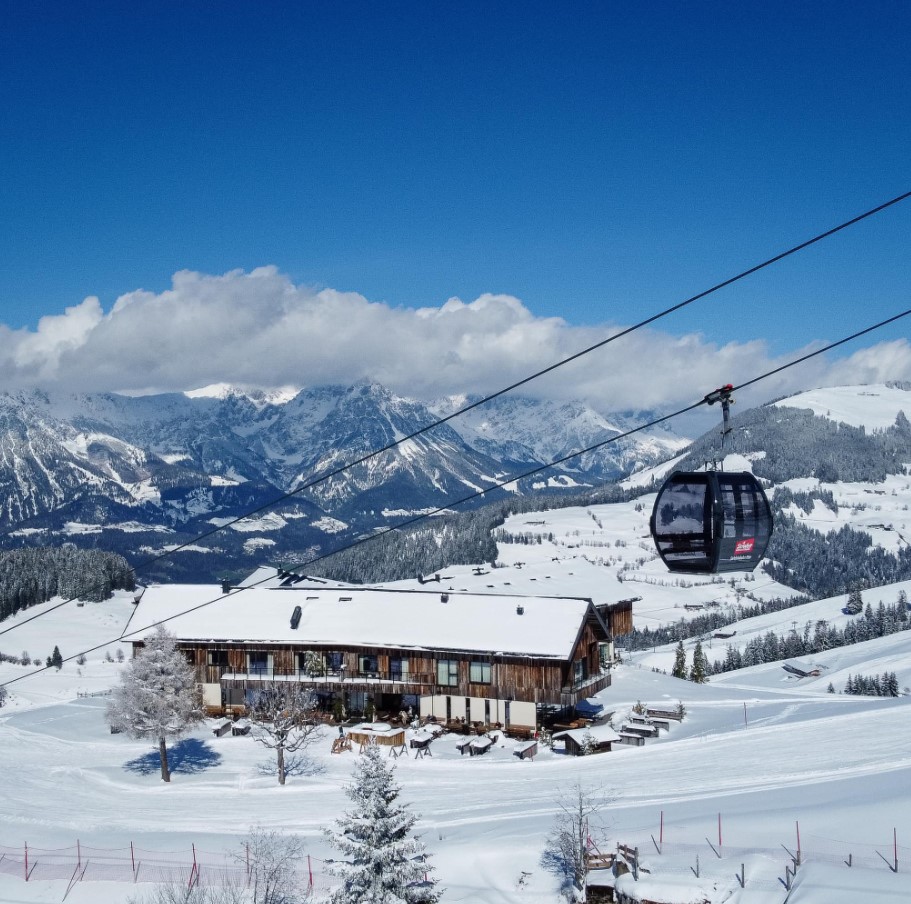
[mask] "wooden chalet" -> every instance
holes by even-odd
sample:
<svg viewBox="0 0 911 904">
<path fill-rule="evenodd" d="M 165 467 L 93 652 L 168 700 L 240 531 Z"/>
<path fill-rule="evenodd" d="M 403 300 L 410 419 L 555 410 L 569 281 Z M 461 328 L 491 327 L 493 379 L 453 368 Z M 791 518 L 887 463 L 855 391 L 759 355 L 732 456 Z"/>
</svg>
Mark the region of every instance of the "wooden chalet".
<svg viewBox="0 0 911 904">
<path fill-rule="evenodd" d="M 232 588 L 225 597 L 218 587 L 194 585 L 151 586 L 141 594 L 128 630 L 135 648 L 162 618 L 197 671 L 207 709 L 214 714 L 242 710 L 252 694 L 266 682 L 295 682 L 313 688 L 326 712 L 398 714 L 403 711 L 440 720 L 534 729 L 545 712 L 566 709 L 609 685 L 613 629 L 588 598 L 533 597 L 432 590 L 401 590 L 342 585 L 298 577 L 295 582 L 283 579 L 247 588 Z"/>
</svg>

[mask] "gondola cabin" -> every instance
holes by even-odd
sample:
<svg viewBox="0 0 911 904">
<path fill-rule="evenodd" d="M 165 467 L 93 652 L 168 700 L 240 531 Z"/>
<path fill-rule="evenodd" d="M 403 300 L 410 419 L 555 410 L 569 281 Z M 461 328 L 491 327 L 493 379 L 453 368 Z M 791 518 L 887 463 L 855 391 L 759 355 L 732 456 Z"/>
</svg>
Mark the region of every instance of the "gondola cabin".
<svg viewBox="0 0 911 904">
<path fill-rule="evenodd" d="M 676 573 L 705 574 L 753 571 L 764 555 L 772 533 L 772 516 L 768 501 L 756 478 L 750 472 L 726 472 L 722 471 L 678 472 L 671 474 L 658 493 L 650 520 L 651 533 L 658 552 L 668 569 Z"/>
</svg>

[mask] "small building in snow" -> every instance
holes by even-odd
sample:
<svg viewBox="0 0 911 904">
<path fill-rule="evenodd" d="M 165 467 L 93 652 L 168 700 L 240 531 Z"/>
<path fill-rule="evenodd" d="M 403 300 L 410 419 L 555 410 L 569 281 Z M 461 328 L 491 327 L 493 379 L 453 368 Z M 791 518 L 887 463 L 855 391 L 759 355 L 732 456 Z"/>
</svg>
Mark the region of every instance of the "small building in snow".
<svg viewBox="0 0 911 904">
<path fill-rule="evenodd" d="M 566 754 L 577 756 L 592 753 L 611 752 L 612 744 L 620 741 L 620 735 L 608 725 L 594 725 L 592 726 L 567 730 L 553 734 L 553 740 L 564 740 Z"/>
<path fill-rule="evenodd" d="M 825 667 L 810 663 L 795 660 L 790 660 L 782 663 L 782 668 L 789 673 L 798 677 L 819 677 L 822 673 Z"/>
</svg>

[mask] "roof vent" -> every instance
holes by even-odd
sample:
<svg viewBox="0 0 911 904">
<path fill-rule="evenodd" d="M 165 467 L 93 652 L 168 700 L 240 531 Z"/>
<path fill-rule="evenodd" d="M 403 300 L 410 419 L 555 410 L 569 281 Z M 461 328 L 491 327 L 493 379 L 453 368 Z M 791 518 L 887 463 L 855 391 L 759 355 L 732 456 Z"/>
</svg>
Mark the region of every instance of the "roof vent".
<svg viewBox="0 0 911 904">
<path fill-rule="evenodd" d="M 226 579 L 222 579 L 222 594 L 226 595 L 230 594 L 232 588 L 230 580 Z"/>
<path fill-rule="evenodd" d="M 518 615 L 523 615 L 525 610 L 523 605 L 519 604 L 516 608 L 516 611 Z"/>
<path fill-rule="evenodd" d="M 296 630 L 298 627 L 301 619 L 302 611 L 301 607 L 299 605 L 294 608 L 291 618 L 290 623 L 291 628 Z"/>
<path fill-rule="evenodd" d="M 441 593 L 440 598 L 441 603 L 447 603 L 449 600 L 449 593 L 445 592 Z"/>
</svg>

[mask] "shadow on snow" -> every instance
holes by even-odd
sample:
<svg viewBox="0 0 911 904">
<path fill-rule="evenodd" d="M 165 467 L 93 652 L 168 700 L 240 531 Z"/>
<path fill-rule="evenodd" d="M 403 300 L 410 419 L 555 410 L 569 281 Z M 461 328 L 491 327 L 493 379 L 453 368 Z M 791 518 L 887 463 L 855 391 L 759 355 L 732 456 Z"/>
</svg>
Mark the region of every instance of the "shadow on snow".
<svg viewBox="0 0 911 904">
<path fill-rule="evenodd" d="M 181 774 L 197 774 L 220 764 L 223 756 L 211 749 L 205 741 L 193 738 L 186 738 L 173 745 L 168 747 L 168 759 L 170 772 Z M 124 769 L 143 775 L 159 773 L 161 768 L 159 753 L 157 749 L 124 764 Z"/>
</svg>

